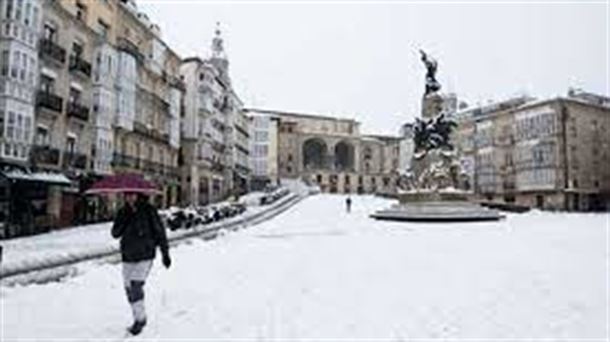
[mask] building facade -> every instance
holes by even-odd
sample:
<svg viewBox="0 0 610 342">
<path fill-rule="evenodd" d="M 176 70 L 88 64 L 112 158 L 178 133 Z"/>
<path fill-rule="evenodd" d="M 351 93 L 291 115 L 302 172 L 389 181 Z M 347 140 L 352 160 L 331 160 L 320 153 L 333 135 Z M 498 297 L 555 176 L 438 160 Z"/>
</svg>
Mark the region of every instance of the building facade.
<svg viewBox="0 0 610 342">
<path fill-rule="evenodd" d="M 256 191 L 263 190 L 265 187 L 279 184 L 278 165 L 278 124 L 279 120 L 276 116 L 248 110 L 247 112 L 251 121 L 251 134 L 250 146 L 251 156 L 250 160 L 251 166 L 251 189 Z"/>
<path fill-rule="evenodd" d="M 184 115 L 182 124 L 183 140 L 182 157 L 182 204 L 205 204 L 221 200 L 232 194 L 242 193 L 248 190 L 250 167 L 250 122 L 243 109 L 243 104 L 232 88 L 228 70 L 229 64 L 224 48 L 220 30 L 218 28 L 211 48 L 212 56 L 206 60 L 196 57 L 184 59 L 181 66 L 181 76 L 186 86 L 184 101 Z"/>
<path fill-rule="evenodd" d="M 375 136 L 364 136 L 360 134 L 360 123 L 355 120 L 316 115 L 252 109 L 251 111 L 276 117 L 278 121 L 278 174 L 280 178 L 297 179 L 320 186 L 321 191 L 333 193 L 391 193 L 395 191 L 398 177 L 399 138 Z"/>
<path fill-rule="evenodd" d="M 47 203 L 49 199 L 49 183 L 32 182 L 16 175 L 24 174 L 28 166 L 34 138 L 39 61 L 38 40 L 42 25 L 42 3 L 35 0 L 20 1 L 2 0 L 0 4 L 0 168 L 0 237 L 17 234 L 17 230 L 22 230 L 24 234 L 33 233 L 35 226 L 34 220 L 41 220 L 47 216 Z"/>
<path fill-rule="evenodd" d="M 605 165 L 610 165 L 610 137 L 604 133 L 610 126 L 610 100 L 605 97 L 587 93 L 571 91 L 568 96 L 539 100 L 528 98 L 519 98 L 472 110 L 459 114 L 463 119 L 458 130 L 458 144 L 462 159 L 474 158 L 473 178 L 477 195 L 483 201 L 510 203 L 543 209 L 564 210 L 602 210 L 610 208 L 610 173 Z M 468 137 L 474 135 L 474 148 Z"/>
<path fill-rule="evenodd" d="M 108 217 L 109 209 L 100 199 L 84 196 L 84 190 L 103 175 L 124 172 L 139 173 L 158 184 L 163 191 L 156 199 L 161 207 L 176 203 L 178 190 L 177 158 L 180 141 L 179 121 L 181 100 L 184 89 L 179 77 L 180 58 L 162 41 L 160 30 L 137 7 L 134 1 L 118 0 L 94 1 L 72 0 L 44 1 L 8 0 L 0 2 L 0 18 L 4 20 L 1 40 L 0 65 L 8 67 L 1 83 L 13 93 L 7 101 L 5 93 L 0 94 L 0 106 L 7 104 L 11 108 L 1 112 L 2 131 L 1 144 L 3 172 L 0 178 L 0 209 L 4 235 L 26 234 L 40 230 L 70 225 Z M 20 106 L 18 112 L 14 103 L 18 98 Z M 24 195 L 18 197 L 9 195 L 17 192 Z M 13 231 L 12 227 L 19 227 L 20 231 Z"/>
<path fill-rule="evenodd" d="M 180 131 L 179 126 L 181 101 L 184 90 L 184 85 L 180 78 L 180 67 L 181 59 L 162 41 L 160 29 L 130 3 L 121 1 L 118 7 L 116 22 L 117 26 L 116 48 L 118 56 L 116 110 L 114 121 L 114 142 L 115 146 L 112 164 L 115 172 L 137 172 L 154 181 L 162 190 L 159 205 L 168 206 L 177 203 L 179 188 L 178 151 L 180 144 Z"/>
</svg>

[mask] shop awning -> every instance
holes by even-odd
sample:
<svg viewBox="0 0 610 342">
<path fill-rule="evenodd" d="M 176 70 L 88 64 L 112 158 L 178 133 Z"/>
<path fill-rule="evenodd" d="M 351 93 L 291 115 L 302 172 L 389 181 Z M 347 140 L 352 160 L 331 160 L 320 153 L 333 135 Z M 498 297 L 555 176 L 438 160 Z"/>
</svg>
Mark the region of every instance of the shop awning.
<svg viewBox="0 0 610 342">
<path fill-rule="evenodd" d="M 58 185 L 62 185 L 69 186 L 73 183 L 64 175 L 59 173 L 43 172 L 26 172 L 19 170 L 10 170 L 12 171 L 3 172 L 3 175 L 9 179 L 14 180 L 24 181 L 39 182 L 48 183 Z"/>
</svg>

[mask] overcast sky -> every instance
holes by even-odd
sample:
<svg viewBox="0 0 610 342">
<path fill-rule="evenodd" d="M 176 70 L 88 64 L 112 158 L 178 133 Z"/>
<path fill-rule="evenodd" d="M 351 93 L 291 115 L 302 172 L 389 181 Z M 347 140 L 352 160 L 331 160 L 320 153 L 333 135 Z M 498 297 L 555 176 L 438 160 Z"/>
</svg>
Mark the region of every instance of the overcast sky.
<svg viewBox="0 0 610 342">
<path fill-rule="evenodd" d="M 454 92 L 469 104 L 484 103 L 490 99 L 500 99 L 523 93 L 539 96 L 565 94 L 570 86 L 608 95 L 608 5 L 601 1 L 526 4 L 506 3 L 421 3 L 319 3 L 214 3 L 195 0 L 138 0 L 139 7 L 162 27 L 164 39 L 182 56 L 209 56 L 216 21 L 220 22 L 230 62 L 230 73 L 237 92 L 248 107 L 325 114 L 354 118 L 362 122 L 362 130 L 366 133 L 396 134 L 400 124 L 419 114 L 424 84 L 425 69 L 419 58 L 418 49 L 423 48 L 439 61 L 438 77 L 445 92 Z"/>
</svg>

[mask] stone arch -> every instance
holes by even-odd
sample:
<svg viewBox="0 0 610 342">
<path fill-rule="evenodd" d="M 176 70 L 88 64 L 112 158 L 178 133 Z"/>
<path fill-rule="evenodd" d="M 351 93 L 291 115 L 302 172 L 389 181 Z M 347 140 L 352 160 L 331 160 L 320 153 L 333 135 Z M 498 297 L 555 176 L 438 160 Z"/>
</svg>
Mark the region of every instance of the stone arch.
<svg viewBox="0 0 610 342">
<path fill-rule="evenodd" d="M 305 171 L 323 169 L 327 167 L 328 151 L 327 145 L 322 139 L 318 138 L 312 138 L 305 140 L 302 146 L 303 163 L 303 167 Z"/>
<path fill-rule="evenodd" d="M 335 170 L 341 171 L 354 170 L 354 147 L 349 141 L 342 140 L 337 143 L 334 148 L 335 164 Z"/>
</svg>

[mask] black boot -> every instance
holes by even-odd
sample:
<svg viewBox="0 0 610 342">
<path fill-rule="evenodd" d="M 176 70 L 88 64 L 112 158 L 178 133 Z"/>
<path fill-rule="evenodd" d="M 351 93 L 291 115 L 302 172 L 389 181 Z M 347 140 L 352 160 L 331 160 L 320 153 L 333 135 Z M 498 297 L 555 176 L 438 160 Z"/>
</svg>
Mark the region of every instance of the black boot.
<svg viewBox="0 0 610 342">
<path fill-rule="evenodd" d="M 143 321 L 135 321 L 132 326 L 128 328 L 129 333 L 130 333 L 135 336 L 141 333 L 142 330 L 146 324 L 146 320 L 141 320 Z"/>
</svg>

